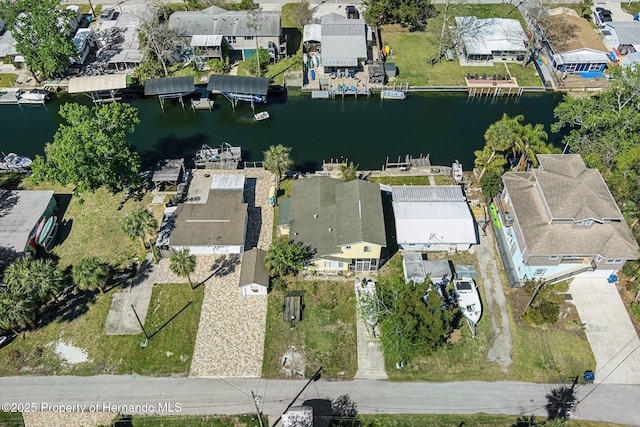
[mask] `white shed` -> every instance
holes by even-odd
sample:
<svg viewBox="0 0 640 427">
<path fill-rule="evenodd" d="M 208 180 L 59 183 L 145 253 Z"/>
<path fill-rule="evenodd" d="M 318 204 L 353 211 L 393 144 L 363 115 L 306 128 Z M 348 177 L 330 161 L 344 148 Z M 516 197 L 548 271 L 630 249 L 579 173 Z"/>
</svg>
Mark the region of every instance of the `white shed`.
<svg viewBox="0 0 640 427">
<path fill-rule="evenodd" d="M 250 295 L 267 295 L 269 282 L 269 273 L 265 267 L 264 260 L 266 255 L 265 251 L 254 247 L 243 255 L 240 277 L 240 287 L 243 297 Z"/>
</svg>

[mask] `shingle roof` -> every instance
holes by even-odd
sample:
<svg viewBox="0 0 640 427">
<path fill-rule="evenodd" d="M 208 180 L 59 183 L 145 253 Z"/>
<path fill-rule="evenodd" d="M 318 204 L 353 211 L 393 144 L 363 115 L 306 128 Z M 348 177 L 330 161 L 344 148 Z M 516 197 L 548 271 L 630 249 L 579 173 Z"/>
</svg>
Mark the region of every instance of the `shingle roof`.
<svg viewBox="0 0 640 427">
<path fill-rule="evenodd" d="M 170 246 L 209 246 L 244 245 L 245 227 L 245 222 L 247 214 L 247 204 L 242 202 L 243 190 L 210 190 L 206 203 L 182 203 L 178 205 L 175 217 L 174 228 L 171 233 Z"/>
<path fill-rule="evenodd" d="M 322 64 L 325 66 L 357 66 L 357 59 L 366 59 L 367 55 L 365 22 L 361 19 L 347 19 L 343 16 L 334 13 L 321 17 L 321 24 L 322 54 Z"/>
<path fill-rule="evenodd" d="M 346 182 L 326 177 L 314 177 L 294 181 L 292 189 L 290 217 L 290 240 L 299 241 L 316 248 L 318 257 L 338 253 L 338 246 L 352 243 L 367 242 L 386 246 L 386 240 L 380 190 L 376 183 L 360 180 Z"/>
<path fill-rule="evenodd" d="M 264 264 L 264 260 L 266 255 L 266 251 L 256 248 L 250 250 L 245 252 L 242 258 L 242 262 L 239 285 L 242 286 L 254 283 L 265 286 L 269 286 L 269 274 Z"/>
<path fill-rule="evenodd" d="M 638 246 L 598 171 L 585 168 L 580 155 L 538 155 L 540 165 L 545 169 L 528 172 L 508 172 L 503 175 L 503 182 L 509 196 L 510 212 L 517 224 L 525 241 L 520 243 L 532 256 L 571 255 L 600 255 L 608 259 L 637 259 L 639 255 Z M 594 218 L 605 223 L 595 222 L 589 227 L 576 226 L 572 220 L 556 220 L 573 217 L 579 220 Z M 616 218 L 612 222 L 606 218 Z"/>
<path fill-rule="evenodd" d="M 257 30 L 251 27 L 252 19 L 248 12 L 244 11 L 225 11 L 219 12 L 215 9 L 210 8 L 203 11 L 178 11 L 173 13 L 169 18 L 169 27 L 178 31 L 179 34 L 184 36 L 203 35 L 241 36 L 255 36 Z M 257 34 L 262 37 L 279 36 L 281 32 L 280 17 L 280 12 L 264 11 L 260 13 L 260 22 Z"/>
</svg>

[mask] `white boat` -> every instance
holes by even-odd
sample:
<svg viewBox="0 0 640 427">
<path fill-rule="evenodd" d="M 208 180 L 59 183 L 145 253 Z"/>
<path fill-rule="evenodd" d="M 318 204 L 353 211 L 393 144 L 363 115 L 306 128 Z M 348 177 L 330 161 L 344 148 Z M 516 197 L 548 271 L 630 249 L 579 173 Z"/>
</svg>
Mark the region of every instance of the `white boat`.
<svg viewBox="0 0 640 427">
<path fill-rule="evenodd" d="M 10 170 L 15 171 L 28 170 L 32 164 L 32 160 L 29 158 L 24 156 L 20 156 L 15 153 L 8 153 L 3 159 L 0 163 L 0 170 Z"/>
<path fill-rule="evenodd" d="M 457 302 L 461 310 L 462 315 L 466 318 L 475 336 L 475 326 L 480 319 L 482 312 L 482 307 L 477 287 L 474 280 L 472 278 L 464 277 L 459 279 L 454 279 L 454 289 L 456 296 Z"/>
<path fill-rule="evenodd" d="M 402 100 L 406 99 L 406 94 L 404 91 L 390 90 L 386 90 L 386 89 L 381 91 L 381 98 L 384 99 L 395 99 Z"/>
<path fill-rule="evenodd" d="M 38 89 L 34 89 L 28 92 L 24 91 L 19 91 L 16 95 L 18 104 L 24 103 L 31 104 L 42 104 L 46 102 L 49 98 L 49 92 L 42 90 Z"/>
<path fill-rule="evenodd" d="M 270 116 L 268 112 L 267 111 L 264 111 L 254 114 L 254 118 L 256 121 L 260 121 L 265 120 L 270 118 Z"/>
<path fill-rule="evenodd" d="M 464 177 L 462 165 L 458 160 L 454 160 L 456 161 L 452 164 L 452 175 L 455 183 L 460 183 L 463 181 Z"/>
</svg>

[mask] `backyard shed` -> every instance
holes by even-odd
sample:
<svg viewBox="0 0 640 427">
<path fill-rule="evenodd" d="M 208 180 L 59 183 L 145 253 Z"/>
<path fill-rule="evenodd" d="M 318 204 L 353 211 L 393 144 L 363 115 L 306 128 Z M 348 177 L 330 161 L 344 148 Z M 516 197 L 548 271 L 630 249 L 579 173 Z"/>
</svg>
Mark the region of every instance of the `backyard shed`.
<svg viewBox="0 0 640 427">
<path fill-rule="evenodd" d="M 33 239 L 36 235 L 39 224 L 45 219 L 51 217 L 56 209 L 57 205 L 53 195 L 53 191 L 32 191 L 0 190 L 0 249 L 3 249 L 0 259 L 6 260 L 11 256 L 11 252 L 18 254 L 25 252 L 29 246 L 35 247 Z"/>
</svg>

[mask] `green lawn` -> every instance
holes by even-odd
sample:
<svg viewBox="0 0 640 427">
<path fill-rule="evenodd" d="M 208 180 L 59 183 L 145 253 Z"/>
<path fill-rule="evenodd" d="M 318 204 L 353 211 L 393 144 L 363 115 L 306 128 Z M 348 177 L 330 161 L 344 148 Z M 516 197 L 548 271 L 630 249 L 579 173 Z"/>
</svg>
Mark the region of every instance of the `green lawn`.
<svg viewBox="0 0 640 427">
<path fill-rule="evenodd" d="M 429 176 L 385 176 L 381 177 L 371 177 L 370 181 L 382 184 L 398 186 L 407 185 L 430 185 Z"/>
<path fill-rule="evenodd" d="M 595 362 L 588 341 L 580 336 L 579 331 L 564 327 L 562 321 L 555 327 L 547 330 L 520 325 L 515 321 L 512 306 L 507 306 L 512 334 L 512 353 L 513 363 L 505 373 L 498 365 L 487 360 L 487 353 L 493 342 L 494 334 L 491 326 L 492 322 L 500 323 L 499 314 L 485 311 L 477 327 L 477 337 L 473 339 L 467 325 L 463 321 L 459 326 L 459 339 L 427 357 L 415 360 L 399 372 L 391 361 L 386 361 L 387 372 L 391 380 L 400 381 L 461 381 L 466 380 L 495 381 L 506 380 L 536 382 L 550 382 L 569 381 L 586 370 L 595 368 Z M 457 264 L 477 264 L 475 255 L 462 252 L 451 256 L 445 256 Z M 397 255 L 385 267 L 383 274 L 402 275 L 401 257 Z M 485 286 L 479 278 L 478 283 L 481 294 L 481 299 L 485 301 Z M 511 298 L 510 293 L 519 291 L 503 286 L 508 302 Z"/>
<path fill-rule="evenodd" d="M 24 423 L 21 412 L 8 412 L 0 411 L 0 427 L 23 427 Z"/>
<path fill-rule="evenodd" d="M 130 422 L 127 426 L 140 427 L 258 427 L 258 422 L 257 417 L 250 415 L 239 415 L 227 416 L 209 415 L 199 416 L 195 415 L 191 416 L 136 416 L 131 417 Z M 266 417 L 263 418 L 264 425 L 268 425 Z"/>
<path fill-rule="evenodd" d="M 389 44 L 394 52 L 388 59 L 397 65 L 399 72 L 396 82 L 401 83 L 408 83 L 414 86 L 465 86 L 464 77 L 468 74 L 511 74 L 521 86 L 542 86 L 539 78 L 535 76 L 535 68 L 531 66 L 524 69 L 520 63 L 497 64 L 492 66 L 462 67 L 457 60 L 451 62 L 443 61 L 433 66 L 429 65 L 429 59 L 437 54 L 442 23 L 442 13 L 437 16 L 429 19 L 423 32 L 409 32 L 396 25 L 382 26 L 382 41 Z M 474 15 L 480 18 L 499 17 L 518 19 L 524 25 L 523 17 L 512 5 L 504 4 L 469 4 L 460 6 L 457 16 Z M 443 6 L 435 5 L 438 10 Z"/>
<path fill-rule="evenodd" d="M 317 281 L 297 281 L 289 284 L 288 290 L 305 290 L 304 299 L 305 308 L 302 321 L 297 323 L 292 330 L 288 322 L 284 322 L 282 313 L 283 299 L 283 291 L 273 290 L 269 296 L 265 342 L 265 348 L 262 375 L 269 378 L 285 377 L 280 371 L 282 364 L 281 359 L 290 347 L 294 346 L 303 352 L 306 359 L 305 377 L 310 377 L 319 367 L 323 365 L 323 379 L 350 379 L 356 374 L 357 362 L 355 312 L 355 298 L 353 282 L 315 280 Z"/>
<path fill-rule="evenodd" d="M 0 75 L 0 88 L 8 88 L 12 87 L 16 80 L 18 76 L 17 74 L 9 73 L 3 73 L 1 74 Z"/>
<path fill-rule="evenodd" d="M 115 289 L 103 295 L 96 295 L 95 300 L 83 301 L 81 297 L 79 303 L 71 308 L 58 313 L 58 317 L 45 326 L 33 332 L 28 332 L 0 350 L 0 376 L 21 374 L 30 375 L 89 375 L 112 374 L 165 375 L 186 375 L 190 368 L 203 293 L 202 287 L 192 291 L 188 284 L 164 284 L 154 286 L 145 328 L 150 336 L 155 333 L 144 350 L 140 345 L 145 339 L 142 333 L 131 336 L 105 336 L 105 322 Z M 85 351 L 90 361 L 73 365 L 63 362 L 53 350 L 59 340 Z M 162 326 L 183 308 L 182 312 L 164 327 Z M 193 303 L 187 305 L 193 297 Z"/>
<path fill-rule="evenodd" d="M 427 427 L 431 426 L 438 427 L 458 427 L 462 426 L 485 427 L 509 426 L 516 425 L 519 417 L 505 415 L 475 414 L 473 415 L 358 415 L 357 418 L 360 422 L 359 427 L 413 427 L 418 426 Z M 568 420 L 562 424 L 568 427 L 590 427 L 607 426 L 611 427 L 618 426 L 617 424 L 588 421 Z M 539 422 L 544 421 L 544 417 L 535 417 L 535 420 Z"/>
</svg>

